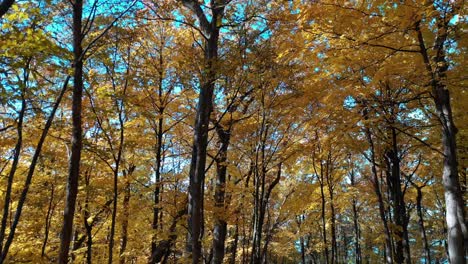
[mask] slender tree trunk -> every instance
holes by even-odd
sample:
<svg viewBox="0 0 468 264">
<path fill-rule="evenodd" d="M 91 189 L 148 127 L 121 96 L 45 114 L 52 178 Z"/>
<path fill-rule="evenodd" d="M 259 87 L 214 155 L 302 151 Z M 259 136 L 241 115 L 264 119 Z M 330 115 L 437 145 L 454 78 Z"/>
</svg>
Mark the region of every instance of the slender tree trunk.
<svg viewBox="0 0 468 264">
<path fill-rule="evenodd" d="M 385 206 L 380 188 L 379 180 L 377 171 L 377 167 L 375 159 L 375 149 L 374 144 L 371 133 L 369 128 L 365 128 L 366 136 L 370 146 L 371 154 L 371 165 L 373 177 L 373 181 L 374 189 L 378 199 L 379 211 L 380 217 L 382 221 L 386 238 L 385 245 L 385 257 L 386 263 L 393 264 L 392 249 L 391 234 L 388 226 L 387 219 L 385 212 Z M 368 111 L 364 110 L 364 118 L 368 119 L 367 118 L 367 112 Z"/>
<path fill-rule="evenodd" d="M 302 235 L 300 238 L 301 257 L 302 264 L 306 264 L 306 260 L 305 247 L 304 238 Z"/>
<path fill-rule="evenodd" d="M 0 264 L 5 260 L 9 250 L 9 248 L 14 238 L 16 229 L 19 222 L 24 204 L 26 201 L 27 195 L 30 187 L 37 163 L 41 153 L 42 149 L 44 143 L 49 130 L 52 124 L 55 114 L 66 91 L 68 83 L 70 76 L 67 76 L 62 88 L 56 100 L 53 108 L 47 120 L 44 128 L 41 134 L 41 136 L 37 144 L 36 149 L 33 155 L 31 162 L 18 203 L 17 207 L 11 228 L 0 258 Z"/>
<path fill-rule="evenodd" d="M 11 195 L 14 178 L 18 166 L 23 140 L 23 125 L 24 117 L 26 109 L 25 91 L 25 87 L 21 87 L 21 106 L 18 118 L 17 131 L 17 139 L 14 151 L 13 161 L 8 175 L 7 182 L 7 186 L 5 194 L 3 212 L 1 223 L 0 232 L 0 246 L 1 256 L 6 255 L 3 246 L 4 239 L 6 234 L 6 230 L 8 225 L 8 220 L 10 211 L 11 199 Z M 0 263 L 3 263 L 4 259 L 0 258 Z"/>
<path fill-rule="evenodd" d="M 111 226 L 109 244 L 109 254 L 108 263 L 111 264 L 113 263 L 113 254 L 114 240 L 116 221 L 117 210 L 118 196 L 118 175 L 122 156 L 124 140 L 124 124 L 123 115 L 122 110 L 123 112 L 123 106 L 120 107 L 117 105 L 119 112 L 119 119 L 120 133 L 119 146 L 117 156 L 115 160 L 115 167 L 113 173 L 114 173 L 113 178 L 113 207 L 111 219 Z"/>
<path fill-rule="evenodd" d="M 230 253 L 231 253 L 230 256 L 228 263 L 231 264 L 235 264 L 236 262 L 236 258 L 238 245 L 239 239 L 239 230 L 238 217 L 236 220 L 234 235 L 233 234 L 234 240 L 232 246 L 231 244 Z"/>
<path fill-rule="evenodd" d="M 164 43 L 161 42 L 160 45 L 159 59 L 158 84 L 158 112 L 159 116 L 157 124 L 156 139 L 156 146 L 155 150 L 156 154 L 155 178 L 155 182 L 153 194 L 154 203 L 153 214 L 153 220 L 152 224 L 153 234 L 151 246 L 151 251 L 154 252 L 157 246 L 157 234 L 159 218 L 162 216 L 162 212 L 160 212 L 160 208 L 161 178 L 162 162 L 163 142 L 164 128 L 163 130 L 164 119 L 163 115 L 165 110 L 163 96 L 164 65 L 163 52 Z"/>
<path fill-rule="evenodd" d="M 45 252 L 48 240 L 49 234 L 50 224 L 53 212 L 54 212 L 55 204 L 53 203 L 55 190 L 55 185 L 56 184 L 52 183 L 50 195 L 47 212 L 45 222 L 45 224 L 44 239 L 41 250 L 41 258 L 45 258 Z"/>
<path fill-rule="evenodd" d="M 417 190 L 417 205 L 416 203 L 417 208 L 417 212 L 419 220 L 418 222 L 421 232 L 421 236 L 423 240 L 424 246 L 425 255 L 426 259 L 426 263 L 431 263 L 431 261 L 430 246 L 428 241 L 424 224 L 424 218 L 422 208 L 422 187 L 419 187 L 415 186 Z"/>
<path fill-rule="evenodd" d="M 361 250 L 360 243 L 360 233 L 359 222 L 357 206 L 357 202 L 355 198 L 353 196 L 352 205 L 353 215 L 354 233 L 355 237 L 354 241 L 355 247 L 355 263 L 357 264 L 361 264 L 362 262 Z M 350 176 L 351 184 L 354 187 L 356 185 L 355 180 L 354 171 L 352 168 Z"/>
<path fill-rule="evenodd" d="M 321 211 L 322 231 L 322 237 L 324 245 L 324 263 L 327 264 L 329 263 L 329 253 L 327 239 L 326 220 L 326 203 L 324 191 L 324 180 L 322 176 L 320 176 L 321 178 L 320 182 L 321 202 Z"/>
<path fill-rule="evenodd" d="M 130 213 L 129 212 L 129 206 L 131 195 L 130 185 L 130 181 L 129 177 L 131 176 L 133 172 L 136 167 L 132 165 L 131 165 L 128 170 L 124 170 L 123 174 L 125 182 L 123 204 L 123 217 L 122 222 L 121 241 L 119 253 L 120 257 L 120 263 L 122 264 L 126 263 L 126 258 L 124 254 L 127 246 L 128 236 L 128 226 Z"/>
<path fill-rule="evenodd" d="M 68 254 L 72 237 L 73 223 L 76 203 L 76 199 L 78 191 L 78 183 L 80 172 L 80 165 L 82 145 L 82 119 L 81 115 L 82 111 L 83 78 L 82 41 L 82 24 L 83 0 L 75 0 L 72 5 L 73 13 L 73 43 L 74 65 L 74 74 L 73 78 L 74 82 L 72 100 L 72 129 L 71 152 L 65 205 L 61 235 L 61 239 L 58 263 L 65 264 L 68 262 Z"/>
<path fill-rule="evenodd" d="M 92 223 L 89 223 L 88 220 L 91 216 L 90 209 L 90 195 L 89 190 L 91 171 L 89 168 L 88 170 L 85 174 L 85 184 L 86 192 L 84 210 L 84 215 L 83 220 L 86 233 L 87 240 L 86 242 L 87 246 L 86 253 L 86 263 L 89 264 L 92 262 L 92 246 L 93 242 L 92 233 Z"/>
</svg>

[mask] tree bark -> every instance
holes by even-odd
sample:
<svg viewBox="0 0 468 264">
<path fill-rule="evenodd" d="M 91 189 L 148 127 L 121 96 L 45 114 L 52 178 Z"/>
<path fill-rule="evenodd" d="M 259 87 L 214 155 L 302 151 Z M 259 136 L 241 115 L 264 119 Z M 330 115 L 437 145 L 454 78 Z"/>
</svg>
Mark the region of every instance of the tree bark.
<svg viewBox="0 0 468 264">
<path fill-rule="evenodd" d="M 83 80 L 83 64 L 82 55 L 83 51 L 82 44 L 82 24 L 83 0 L 75 0 L 72 5 L 73 13 L 73 44 L 74 64 L 72 107 L 72 129 L 71 152 L 67 185 L 65 208 L 63 218 L 63 223 L 61 233 L 61 238 L 58 263 L 65 264 L 68 262 L 68 255 L 70 247 L 70 243 L 72 238 L 73 223 L 78 189 L 78 183 L 80 171 L 80 165 L 82 145 L 82 116 L 81 118 L 82 108 Z"/>
<path fill-rule="evenodd" d="M 450 263 L 455 264 L 461 264 L 465 263 L 465 254 L 468 241 L 468 232 L 465 220 L 464 204 L 460 184 L 458 173 L 457 150 L 456 139 L 457 129 L 454 122 L 450 100 L 450 94 L 445 82 L 448 65 L 446 60 L 445 43 L 448 37 L 448 33 L 449 19 L 437 17 L 437 31 L 435 43 L 433 49 L 436 55 L 431 58 L 427 52 L 425 41 L 420 26 L 420 20 L 416 24 L 416 32 L 420 48 L 420 52 L 431 80 L 432 94 L 434 101 L 438 118 L 440 122 L 442 134 L 442 144 L 444 156 L 442 177 L 445 193 L 446 215 L 448 250 Z"/>
<path fill-rule="evenodd" d="M 192 263 L 196 264 L 201 263 L 202 255 L 202 246 L 201 242 L 203 234 L 204 218 L 203 213 L 204 191 L 204 184 L 206 164 L 207 146 L 210 116 L 213 106 L 213 96 L 216 78 L 216 65 L 218 58 L 218 44 L 219 38 L 220 22 L 223 18 L 226 1 L 213 1 L 211 8 L 211 21 L 209 22 L 199 2 L 194 0 L 181 0 L 185 7 L 191 10 L 197 17 L 205 39 L 204 70 L 202 74 L 200 91 L 198 99 L 192 154 L 189 176 L 189 200 L 188 211 L 189 217 L 188 221 L 189 231 L 187 250 L 191 253 Z"/>
<path fill-rule="evenodd" d="M 123 174 L 125 182 L 124 192 L 123 205 L 123 217 L 122 222 L 121 241 L 119 253 L 119 262 L 122 264 L 126 263 L 126 258 L 124 254 L 127 246 L 128 236 L 128 226 L 130 213 L 129 212 L 129 206 L 131 195 L 130 185 L 130 181 L 129 176 L 130 178 L 132 174 L 136 167 L 132 165 L 127 169 L 129 170 L 124 170 Z"/>
<path fill-rule="evenodd" d="M 217 171 L 216 178 L 216 182 L 214 200 L 215 204 L 213 238 L 213 255 L 212 264 L 219 264 L 223 263 L 225 252 L 225 242 L 227 230 L 227 224 L 224 218 L 225 210 L 225 189 L 226 185 L 227 163 L 227 153 L 230 140 L 230 126 L 228 130 L 223 129 L 220 124 L 217 124 L 217 131 L 221 146 L 218 153 L 218 157 L 216 160 L 216 167 Z"/>
</svg>

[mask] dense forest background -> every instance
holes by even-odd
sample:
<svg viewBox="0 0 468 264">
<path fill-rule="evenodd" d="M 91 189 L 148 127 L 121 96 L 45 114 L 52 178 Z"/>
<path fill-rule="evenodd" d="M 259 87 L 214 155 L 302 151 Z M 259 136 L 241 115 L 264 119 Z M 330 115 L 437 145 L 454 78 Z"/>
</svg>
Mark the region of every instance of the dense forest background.
<svg viewBox="0 0 468 264">
<path fill-rule="evenodd" d="M 209 0 L 120 1 L 114 0 L 24 1 L 2 0 L 0 10 L 0 263 L 303 263 L 466 263 L 468 240 L 465 209 L 468 159 L 467 72 L 467 15 L 463 0 L 369 1 L 316 0 Z"/>
</svg>

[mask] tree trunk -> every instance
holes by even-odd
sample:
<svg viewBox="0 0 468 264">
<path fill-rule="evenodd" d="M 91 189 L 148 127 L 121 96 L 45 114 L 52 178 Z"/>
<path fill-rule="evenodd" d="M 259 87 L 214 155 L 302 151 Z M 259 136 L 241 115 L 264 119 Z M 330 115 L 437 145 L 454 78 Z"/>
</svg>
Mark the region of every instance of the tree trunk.
<svg viewBox="0 0 468 264">
<path fill-rule="evenodd" d="M 25 181 L 18 204 L 15 214 L 5 246 L 2 251 L 0 259 L 0 264 L 5 260 L 9 250 L 9 248 L 14 238 L 16 229 L 20 219 L 22 212 L 23 207 L 26 200 L 35 170 L 36 166 L 42 150 L 42 148 L 49 130 L 52 124 L 55 114 L 66 91 L 68 83 L 70 76 L 67 76 L 62 88 L 56 100 L 52 110 L 49 115 L 44 128 L 41 134 L 41 136 L 37 144 L 36 149 L 32 158 L 30 166 Z"/>
<path fill-rule="evenodd" d="M 434 47 L 433 48 L 436 54 L 432 59 L 428 55 L 424 38 L 420 26 L 420 21 L 416 23 L 416 30 L 421 52 L 428 74 L 431 78 L 432 94 L 436 108 L 436 112 L 441 125 L 442 137 L 442 144 L 444 156 L 442 177 L 445 193 L 446 215 L 448 250 L 450 263 L 455 264 L 461 264 L 465 263 L 465 252 L 468 245 L 468 232 L 465 220 L 464 204 L 459 180 L 458 171 L 456 138 L 457 130 L 453 118 L 449 91 L 446 86 L 445 81 L 448 68 L 448 64 L 445 57 L 445 43 L 448 37 L 448 20 L 438 17 L 437 20 L 437 33 Z"/>
<path fill-rule="evenodd" d="M 163 114 L 164 116 L 165 107 L 163 99 L 163 90 L 164 70 L 163 49 L 164 43 L 161 43 L 159 54 L 158 89 L 158 112 L 159 116 L 157 124 L 156 139 L 156 144 L 155 149 L 156 155 L 155 178 L 155 182 L 153 194 L 154 203 L 153 212 L 153 220 L 152 224 L 153 234 L 151 245 L 151 253 L 155 251 L 157 247 L 157 233 L 158 227 L 159 217 L 161 217 L 160 208 L 161 178 L 162 162 L 163 142 L 164 128 L 163 130 L 164 119 Z"/>
<path fill-rule="evenodd" d="M 4 16 L 11 7 L 14 4 L 15 0 L 3 0 L 0 4 L 0 19 Z"/>
<path fill-rule="evenodd" d="M 392 249 L 391 234 L 388 226 L 387 219 L 385 212 L 385 206 L 380 188 L 379 180 L 377 171 L 377 167 L 375 159 L 375 149 L 374 144 L 371 133 L 369 128 L 365 127 L 365 133 L 370 146 L 371 154 L 371 167 L 372 169 L 374 190 L 376 194 L 378 199 L 379 211 L 380 217 L 382 221 L 386 238 L 385 245 L 385 259 L 386 263 L 393 264 Z M 368 110 L 364 109 L 364 118 L 367 119 L 367 111 Z"/>
<path fill-rule="evenodd" d="M 225 251 L 225 243 L 227 228 L 227 224 L 224 218 L 225 216 L 225 189 L 226 185 L 227 163 L 227 153 L 230 140 L 230 129 L 225 130 L 217 123 L 217 131 L 221 146 L 216 161 L 217 170 L 214 200 L 215 204 L 214 215 L 213 244 L 212 248 L 213 250 L 213 255 L 212 264 L 219 264 L 223 263 Z"/>
<path fill-rule="evenodd" d="M 54 198 L 55 189 L 55 185 L 56 184 L 52 183 L 49 201 L 46 217 L 45 222 L 44 241 L 41 250 L 41 258 L 45 258 L 45 252 L 48 240 L 51 221 L 52 216 L 54 211 L 55 205 L 53 202 Z"/>
<path fill-rule="evenodd" d="M 355 198 L 353 196 L 352 205 L 353 215 L 354 233 L 355 237 L 354 241 L 355 245 L 355 263 L 357 264 L 361 264 L 362 262 L 361 250 L 360 243 L 360 233 L 359 222 L 357 206 L 357 202 Z M 350 176 L 351 184 L 353 187 L 356 186 L 354 174 L 354 170 L 352 168 Z"/>
<path fill-rule="evenodd" d="M 132 174 L 136 167 L 133 165 L 131 165 L 128 170 L 124 170 L 123 174 L 125 182 L 124 196 L 123 201 L 123 217 L 122 222 L 121 241 L 119 253 L 120 257 L 120 263 L 122 264 L 126 263 L 126 258 L 124 254 L 126 249 L 128 238 L 128 230 L 129 214 L 130 216 L 129 210 L 129 206 L 131 194 L 130 185 L 130 180 L 129 178 Z"/>
<path fill-rule="evenodd" d="M 428 241 L 424 224 L 424 218 L 422 208 L 422 190 L 421 190 L 424 186 L 423 187 L 419 187 L 415 186 L 417 189 L 417 212 L 419 220 L 418 222 L 421 232 L 421 236 L 423 240 L 424 246 L 425 255 L 426 259 L 426 263 L 431 263 L 431 261 L 430 246 Z"/>
<path fill-rule="evenodd" d="M 58 263 L 65 264 L 68 262 L 68 256 L 72 235 L 74 212 L 75 214 L 76 199 L 78 191 L 78 183 L 80 171 L 80 165 L 82 145 L 82 119 L 81 115 L 82 109 L 83 78 L 82 41 L 82 22 L 83 0 L 75 0 L 73 4 L 73 39 L 74 69 L 74 82 L 72 100 L 72 129 L 71 152 L 67 185 L 65 208 L 63 218 L 63 224 L 61 234 L 61 239 Z"/>
<path fill-rule="evenodd" d="M 92 233 L 92 227 L 93 229 L 92 223 L 89 223 L 88 220 L 91 216 L 90 209 L 90 195 L 89 191 L 90 179 L 90 174 L 91 170 L 89 168 L 88 170 L 85 174 L 85 183 L 86 193 L 85 198 L 84 213 L 83 222 L 84 220 L 84 225 L 86 232 L 87 241 L 86 242 L 87 246 L 86 253 L 86 262 L 87 264 L 91 264 L 92 262 L 92 246 L 93 242 Z"/>
<path fill-rule="evenodd" d="M 18 118 L 17 131 L 17 139 L 14 151 L 13 161 L 8 176 L 7 180 L 7 184 L 4 201 L 3 216 L 2 214 L 0 233 L 0 249 L 2 257 L 0 261 L 2 264 L 4 260 L 3 256 L 6 256 L 5 251 L 3 244 L 6 233 L 8 223 L 7 222 L 9 217 L 11 201 L 11 195 L 14 178 L 18 166 L 23 140 L 23 124 L 26 107 L 25 91 L 25 87 L 21 87 L 21 106 Z"/>
<path fill-rule="evenodd" d="M 230 253 L 231 253 L 230 258 L 228 262 L 230 264 L 235 264 L 236 262 L 237 249 L 238 247 L 239 234 L 238 219 L 236 219 L 235 229 L 234 234 L 234 240 L 232 246 L 231 244 Z"/>
<path fill-rule="evenodd" d="M 203 234 L 204 222 L 203 210 L 204 194 L 204 184 L 206 164 L 207 146 L 210 116 L 213 106 L 213 96 L 216 78 L 216 65 L 218 58 L 218 43 L 220 26 L 218 22 L 222 19 L 226 3 L 224 1 L 212 2 L 211 11 L 211 21 L 209 22 L 198 1 L 192 0 L 182 0 L 182 2 L 188 9 L 192 10 L 197 17 L 205 37 L 204 70 L 201 79 L 201 85 L 197 108 L 192 154 L 189 177 L 189 199 L 188 212 L 189 216 L 188 223 L 189 229 L 187 249 L 189 253 L 191 252 L 192 263 L 196 264 L 201 263 L 202 255 L 202 246 L 201 242 Z"/>
</svg>

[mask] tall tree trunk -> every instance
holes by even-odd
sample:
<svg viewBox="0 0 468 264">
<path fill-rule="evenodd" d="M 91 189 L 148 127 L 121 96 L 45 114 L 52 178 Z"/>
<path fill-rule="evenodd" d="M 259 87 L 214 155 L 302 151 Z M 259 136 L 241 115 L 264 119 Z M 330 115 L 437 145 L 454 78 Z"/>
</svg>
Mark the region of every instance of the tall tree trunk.
<svg viewBox="0 0 468 264">
<path fill-rule="evenodd" d="M 385 206 L 382 195 L 380 187 L 376 161 L 375 158 L 375 147 L 370 130 L 367 126 L 365 132 L 370 148 L 371 154 L 370 158 L 373 178 L 372 182 L 374 186 L 374 190 L 378 198 L 379 214 L 383 224 L 386 239 L 385 240 L 385 259 L 386 263 L 393 264 L 392 250 L 392 246 L 390 230 L 388 226 L 387 219 L 385 211 Z M 368 109 L 364 108 L 363 113 L 365 119 L 367 119 L 367 110 Z"/>
<path fill-rule="evenodd" d="M 83 0 L 76 0 L 72 3 L 73 15 L 73 43 L 74 65 L 72 105 L 72 129 L 71 152 L 67 185 L 65 208 L 63 218 L 63 223 L 61 233 L 61 238 L 58 263 L 64 264 L 68 262 L 68 255 L 72 236 L 73 224 L 78 188 L 78 183 L 80 171 L 80 165 L 82 145 L 82 116 L 81 118 L 82 108 L 83 80 L 83 62 L 82 55 L 83 51 L 82 44 L 82 24 Z"/>
<path fill-rule="evenodd" d="M 159 218 L 161 217 L 160 208 L 161 178 L 162 162 L 163 142 L 164 128 L 163 130 L 164 119 L 165 103 L 163 99 L 163 91 L 164 69 L 164 65 L 163 50 L 164 44 L 162 40 L 160 44 L 159 58 L 158 62 L 159 64 L 158 75 L 158 112 L 159 116 L 157 124 L 155 153 L 156 151 L 155 182 L 153 194 L 154 203 L 153 212 L 153 220 L 152 224 L 153 234 L 151 245 L 151 250 L 153 254 L 156 249 L 157 245 L 157 234 Z"/>
<path fill-rule="evenodd" d="M 3 244 L 8 224 L 8 220 L 10 211 L 11 199 L 11 195 L 14 179 L 15 174 L 19 163 L 21 150 L 23 141 L 23 124 L 26 107 L 25 91 L 25 87 L 21 87 L 21 106 L 18 118 L 17 131 L 17 140 L 15 145 L 14 152 L 13 161 L 8 175 L 5 196 L 4 200 L 3 213 L 1 221 L 0 234 L 0 252 L 3 257 L 5 250 L 3 247 Z M 0 263 L 3 263 L 4 259 L 0 258 Z"/>
<path fill-rule="evenodd" d="M 431 59 L 428 55 L 424 38 L 420 26 L 420 20 L 416 24 L 416 31 L 420 47 L 420 51 L 426 67 L 427 72 L 431 79 L 432 94 L 436 108 L 436 112 L 441 125 L 442 137 L 442 144 L 444 156 L 442 177 L 445 193 L 446 215 L 448 250 L 450 263 L 455 264 L 461 264 L 465 263 L 465 256 L 468 245 L 468 232 L 465 220 L 464 204 L 459 180 L 458 171 L 457 152 L 456 139 L 457 129 L 454 122 L 450 100 L 450 94 L 445 82 L 448 65 L 446 58 L 445 46 L 448 36 L 449 19 L 437 17 L 437 31 L 435 43 L 433 48 L 436 55 Z"/>
<path fill-rule="evenodd" d="M 109 253 L 108 263 L 111 264 L 113 263 L 113 254 L 114 240 L 116 221 L 117 210 L 118 196 L 118 177 L 120 165 L 122 158 L 124 139 L 125 139 L 124 135 L 124 121 L 123 112 L 124 107 L 122 101 L 122 106 L 116 103 L 117 109 L 119 112 L 119 127 L 120 125 L 119 146 L 117 156 L 115 159 L 115 167 L 113 170 L 113 206 L 111 220 L 111 226 L 109 242 L 109 247 L 108 249 Z M 125 91 L 124 94 L 125 96 Z"/>
<path fill-rule="evenodd" d="M 16 229 L 20 219 L 22 212 L 32 180 L 35 170 L 38 161 L 42 150 L 43 145 L 54 118 L 59 105 L 67 89 L 68 82 L 70 78 L 68 75 L 56 100 L 52 110 L 49 115 L 44 128 L 42 132 L 31 161 L 30 165 L 18 203 L 13 222 L 10 228 L 10 232 L 7 239 L 0 258 L 0 264 L 5 260 L 9 250 L 9 248 L 14 238 Z"/>
<path fill-rule="evenodd" d="M 404 201 L 404 197 L 401 184 L 400 163 L 399 152 L 397 142 L 397 133 L 392 120 L 391 122 L 390 132 L 391 142 L 391 150 L 387 151 L 386 156 L 386 160 L 387 160 L 390 195 L 393 202 L 394 215 L 395 223 L 399 228 L 395 231 L 396 237 L 395 260 L 397 263 L 401 263 L 405 262 L 405 254 L 406 256 L 406 263 L 411 264 L 411 255 L 407 241 L 408 236 L 407 231 L 407 222 L 406 206 Z M 393 108 L 391 112 L 393 113 Z"/>
<path fill-rule="evenodd" d="M 216 71 L 218 56 L 218 46 L 220 25 L 219 21 L 223 18 L 225 7 L 228 1 L 212 1 L 211 12 L 211 21 L 209 21 L 198 1 L 192 0 L 181 0 L 183 4 L 197 16 L 200 25 L 205 38 L 204 70 L 202 74 L 200 91 L 198 100 L 191 162 L 189 176 L 189 200 L 188 211 L 189 217 L 188 221 L 189 231 L 187 250 L 191 253 L 192 262 L 195 264 L 201 263 L 202 255 L 202 246 L 201 242 L 203 234 L 204 222 L 203 212 L 204 192 L 204 185 L 206 164 L 207 146 L 210 116 L 213 106 L 213 96 L 216 78 Z"/>
</svg>

